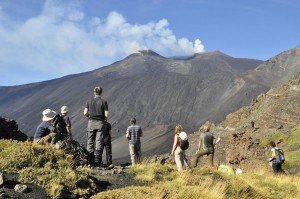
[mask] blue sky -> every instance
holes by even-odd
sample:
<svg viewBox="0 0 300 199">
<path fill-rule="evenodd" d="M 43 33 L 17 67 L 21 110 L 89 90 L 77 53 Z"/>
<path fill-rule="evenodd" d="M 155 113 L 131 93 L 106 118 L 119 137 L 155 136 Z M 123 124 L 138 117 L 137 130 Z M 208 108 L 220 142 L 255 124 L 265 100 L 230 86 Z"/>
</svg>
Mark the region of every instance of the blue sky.
<svg viewBox="0 0 300 199">
<path fill-rule="evenodd" d="M 219 50 L 234 57 L 244 57 L 265 60 L 283 51 L 300 45 L 300 1 L 294 0 L 148 0 L 48 0 L 0 0 L 0 86 L 14 85 L 46 80 L 70 74 L 92 70 L 121 59 L 139 49 L 152 49 L 165 56 L 188 55 L 198 52 Z"/>
</svg>

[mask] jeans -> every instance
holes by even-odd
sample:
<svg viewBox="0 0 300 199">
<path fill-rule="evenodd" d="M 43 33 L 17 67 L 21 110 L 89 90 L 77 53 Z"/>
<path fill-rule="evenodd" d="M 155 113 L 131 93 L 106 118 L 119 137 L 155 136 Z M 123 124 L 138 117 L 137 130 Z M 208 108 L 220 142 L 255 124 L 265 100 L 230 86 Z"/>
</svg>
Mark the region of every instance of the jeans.
<svg viewBox="0 0 300 199">
<path fill-rule="evenodd" d="M 203 155 L 208 155 L 206 156 L 210 155 L 210 162 L 211 166 L 215 166 L 213 165 L 214 151 L 213 152 L 206 150 L 202 150 L 200 151 L 199 151 L 195 154 L 194 159 L 192 166 L 192 167 L 196 167 L 199 161 L 200 157 L 205 156 Z"/>
<path fill-rule="evenodd" d="M 131 158 L 131 161 L 132 165 L 136 165 L 134 164 L 142 162 L 141 161 L 141 143 L 139 142 L 138 142 L 131 144 L 130 142 L 129 146 L 129 150 Z"/>
</svg>

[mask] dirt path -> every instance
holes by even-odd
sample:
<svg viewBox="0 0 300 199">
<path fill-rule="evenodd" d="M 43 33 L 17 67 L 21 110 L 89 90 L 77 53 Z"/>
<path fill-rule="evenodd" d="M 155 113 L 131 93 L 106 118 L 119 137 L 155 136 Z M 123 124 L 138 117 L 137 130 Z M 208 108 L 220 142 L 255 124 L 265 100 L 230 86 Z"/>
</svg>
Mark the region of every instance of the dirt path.
<svg viewBox="0 0 300 199">
<path fill-rule="evenodd" d="M 127 166 L 117 166 L 113 169 L 110 169 L 110 170 L 102 168 L 92 168 L 90 173 L 90 177 L 95 181 L 98 187 L 98 190 L 103 191 L 121 188 L 129 186 L 140 186 L 144 184 L 140 183 L 139 183 L 134 180 L 134 174 L 132 174 L 129 170 Z"/>
</svg>

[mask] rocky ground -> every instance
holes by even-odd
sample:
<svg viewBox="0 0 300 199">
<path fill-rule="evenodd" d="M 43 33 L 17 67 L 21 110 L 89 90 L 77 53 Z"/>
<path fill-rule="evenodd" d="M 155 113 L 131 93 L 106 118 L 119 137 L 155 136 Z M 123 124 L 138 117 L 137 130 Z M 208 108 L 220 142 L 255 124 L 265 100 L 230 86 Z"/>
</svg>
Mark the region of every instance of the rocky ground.
<svg viewBox="0 0 300 199">
<path fill-rule="evenodd" d="M 218 136 L 222 138 L 216 149 L 216 162 L 229 163 L 236 167 L 241 167 L 248 171 L 255 169 L 267 168 L 268 164 L 267 160 L 269 155 L 270 149 L 267 143 L 272 140 L 276 142 L 278 146 L 284 149 L 286 154 L 287 160 L 285 167 L 289 172 L 294 174 L 300 171 L 300 163 L 299 155 L 300 143 L 299 138 L 300 134 L 299 130 L 300 122 L 300 74 L 296 74 L 290 81 L 283 85 L 272 89 L 265 94 L 262 94 L 252 100 L 251 104 L 242 108 L 231 114 L 229 114 L 223 122 L 217 125 L 213 125 L 212 131 Z M 198 144 L 200 132 L 196 132 L 190 135 L 191 145 L 189 153 L 192 155 L 196 150 Z M 205 157 L 203 162 L 205 163 Z"/>
<path fill-rule="evenodd" d="M 25 199 L 37 199 L 46 198 L 44 199 L 50 198 L 47 194 L 45 190 L 41 187 L 35 184 L 29 183 L 31 184 L 22 184 L 18 181 L 18 177 L 17 175 L 7 174 L 6 175 L 0 174 L 0 199 L 4 198 Z M 1 179 L 3 179 L 2 183 L 1 184 Z"/>
<path fill-rule="evenodd" d="M 16 140 L 23 141 L 27 140 L 27 135 L 23 133 L 20 131 L 16 122 L 16 121 L 8 119 L 9 118 L 4 118 L 0 117 L 0 139 L 11 139 Z"/>
</svg>

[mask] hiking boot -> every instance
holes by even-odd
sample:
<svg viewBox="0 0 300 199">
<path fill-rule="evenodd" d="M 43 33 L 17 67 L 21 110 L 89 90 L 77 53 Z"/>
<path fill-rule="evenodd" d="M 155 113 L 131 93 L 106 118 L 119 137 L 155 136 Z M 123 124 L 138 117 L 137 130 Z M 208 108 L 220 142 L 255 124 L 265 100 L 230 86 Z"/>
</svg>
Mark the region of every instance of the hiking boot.
<svg viewBox="0 0 300 199">
<path fill-rule="evenodd" d="M 114 167 L 113 163 L 112 165 L 111 163 L 108 167 L 108 169 L 113 169 Z"/>
</svg>

